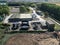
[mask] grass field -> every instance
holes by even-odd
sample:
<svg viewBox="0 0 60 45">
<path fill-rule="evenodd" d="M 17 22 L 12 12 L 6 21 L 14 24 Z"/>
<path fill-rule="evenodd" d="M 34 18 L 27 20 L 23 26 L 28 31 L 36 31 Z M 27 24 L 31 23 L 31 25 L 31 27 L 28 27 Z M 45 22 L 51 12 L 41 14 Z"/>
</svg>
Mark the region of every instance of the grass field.
<svg viewBox="0 0 60 45">
<path fill-rule="evenodd" d="M 4 38 L 0 39 L 1 40 L 0 45 L 5 45 L 6 41 L 12 36 L 16 34 L 6 34 L 5 33 Z"/>
</svg>

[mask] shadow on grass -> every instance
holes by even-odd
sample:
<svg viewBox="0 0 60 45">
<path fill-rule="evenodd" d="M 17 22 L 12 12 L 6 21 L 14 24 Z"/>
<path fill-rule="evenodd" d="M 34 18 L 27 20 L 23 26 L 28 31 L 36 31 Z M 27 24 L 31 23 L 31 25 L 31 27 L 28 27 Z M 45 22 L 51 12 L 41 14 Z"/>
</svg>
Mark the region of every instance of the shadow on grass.
<svg viewBox="0 0 60 45">
<path fill-rule="evenodd" d="M 44 33 L 48 31 L 29 31 L 23 30 L 25 31 L 16 31 L 6 32 L 4 33 L 9 34 L 20 33 Z"/>
</svg>

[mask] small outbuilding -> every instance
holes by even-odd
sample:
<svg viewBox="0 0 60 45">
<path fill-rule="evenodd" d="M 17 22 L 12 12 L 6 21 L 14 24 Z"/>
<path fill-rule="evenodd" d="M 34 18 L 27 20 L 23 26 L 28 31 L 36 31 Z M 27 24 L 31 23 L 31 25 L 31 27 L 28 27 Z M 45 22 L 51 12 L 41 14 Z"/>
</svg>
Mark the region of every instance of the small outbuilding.
<svg viewBox="0 0 60 45">
<path fill-rule="evenodd" d="M 54 31 L 55 23 L 53 21 L 49 20 L 46 22 L 46 24 L 49 32 L 50 31 Z"/>
</svg>

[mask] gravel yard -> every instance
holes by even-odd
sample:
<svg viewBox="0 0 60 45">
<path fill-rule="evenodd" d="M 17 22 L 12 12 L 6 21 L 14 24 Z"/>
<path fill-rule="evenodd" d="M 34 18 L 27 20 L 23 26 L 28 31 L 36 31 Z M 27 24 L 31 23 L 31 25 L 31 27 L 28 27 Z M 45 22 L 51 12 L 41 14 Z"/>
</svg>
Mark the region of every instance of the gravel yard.
<svg viewBox="0 0 60 45">
<path fill-rule="evenodd" d="M 51 34 L 42 33 L 40 34 L 35 34 L 27 33 L 29 34 L 25 33 L 19 33 L 21 34 L 17 34 L 11 37 L 10 38 L 6 43 L 5 45 L 59 45 L 59 41 L 55 38 L 53 38 Z"/>
</svg>

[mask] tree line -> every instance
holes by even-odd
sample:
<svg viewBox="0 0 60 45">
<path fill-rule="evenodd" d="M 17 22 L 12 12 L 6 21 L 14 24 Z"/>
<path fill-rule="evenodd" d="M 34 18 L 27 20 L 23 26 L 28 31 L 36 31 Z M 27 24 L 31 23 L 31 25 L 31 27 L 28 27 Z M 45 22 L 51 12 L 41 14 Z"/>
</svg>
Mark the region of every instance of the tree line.
<svg viewBox="0 0 60 45">
<path fill-rule="evenodd" d="M 2 21 L 8 14 L 9 16 L 9 7 L 5 5 L 1 6 L 3 5 L 0 5 L 0 21 Z"/>
<path fill-rule="evenodd" d="M 58 20 L 59 22 L 60 20 L 60 6 L 58 6 L 54 4 L 52 4 L 44 3 L 40 5 L 39 9 L 45 12 L 48 12 L 50 14 L 48 15 Z"/>
</svg>

